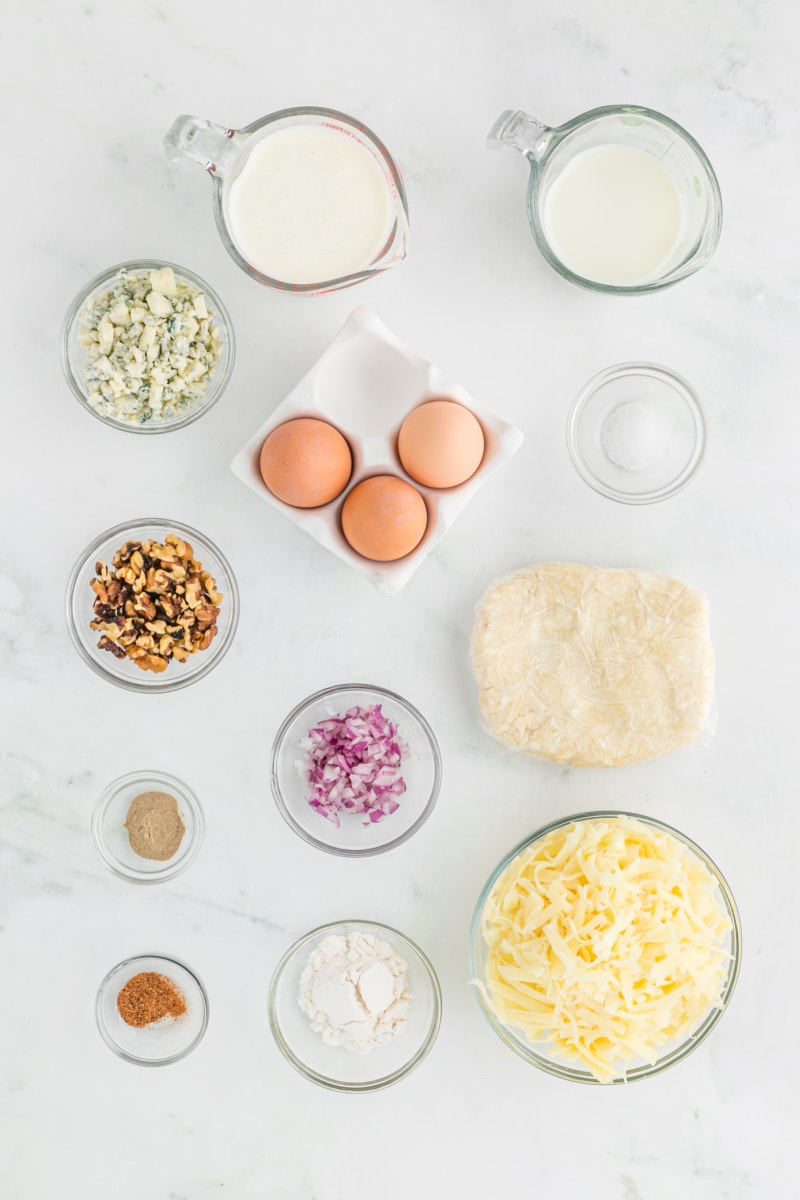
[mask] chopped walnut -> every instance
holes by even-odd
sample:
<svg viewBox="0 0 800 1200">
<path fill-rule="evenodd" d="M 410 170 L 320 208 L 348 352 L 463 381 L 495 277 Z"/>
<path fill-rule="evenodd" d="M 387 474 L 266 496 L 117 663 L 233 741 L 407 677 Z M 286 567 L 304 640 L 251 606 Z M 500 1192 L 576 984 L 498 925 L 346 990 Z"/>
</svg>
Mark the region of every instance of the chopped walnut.
<svg viewBox="0 0 800 1200">
<path fill-rule="evenodd" d="M 170 532 L 161 544 L 153 539 L 126 542 L 113 556 L 111 566 L 98 560 L 90 586 L 95 594 L 94 617 L 89 626 L 102 634 L 97 646 L 121 659 L 128 658 L 143 670 L 159 673 L 166 669 L 171 659 L 185 663 L 191 654 L 207 649 L 218 632 L 217 620 L 223 595 L 216 590 L 216 582 L 195 558 L 192 545 Z"/>
</svg>

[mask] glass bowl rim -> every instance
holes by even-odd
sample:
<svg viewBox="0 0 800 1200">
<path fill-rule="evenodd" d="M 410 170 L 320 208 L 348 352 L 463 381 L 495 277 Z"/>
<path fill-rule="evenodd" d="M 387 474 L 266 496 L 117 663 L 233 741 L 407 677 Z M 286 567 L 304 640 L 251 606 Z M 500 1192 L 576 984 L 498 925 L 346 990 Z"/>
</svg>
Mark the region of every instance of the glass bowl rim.
<svg viewBox="0 0 800 1200">
<path fill-rule="evenodd" d="M 178 777 L 162 771 L 144 769 L 127 773 L 112 780 L 100 794 L 93 810 L 91 824 L 91 836 L 95 849 L 106 867 L 116 876 L 136 884 L 157 884 L 176 877 L 188 868 L 197 858 L 203 842 L 205 830 L 205 821 L 200 801 L 192 788 Z M 146 872 L 133 867 L 127 867 L 114 856 L 108 846 L 103 830 L 103 823 L 108 808 L 115 796 L 124 788 L 139 782 L 151 781 L 178 789 L 192 814 L 193 828 L 192 838 L 182 857 L 150 872 Z"/>
<path fill-rule="evenodd" d="M 705 456 L 707 441 L 707 421 L 698 395 L 685 378 L 670 368 L 650 361 L 633 361 L 613 365 L 596 374 L 585 383 L 573 401 L 567 418 L 566 435 L 568 453 L 575 469 L 584 481 L 596 492 L 616 502 L 632 505 L 655 503 L 672 497 L 684 489 L 695 475 Z M 578 429 L 581 417 L 592 397 L 607 384 L 617 379 L 629 376 L 649 376 L 667 384 L 680 396 L 694 421 L 695 440 L 691 455 L 686 465 L 672 482 L 649 492 L 631 494 L 605 484 L 591 471 L 579 449 L 578 440 Z"/>
<path fill-rule="evenodd" d="M 683 1060 L 705 1040 L 726 1011 L 740 973 L 742 950 L 742 928 L 736 901 L 726 879 L 714 861 L 698 844 L 673 826 L 656 818 L 622 809 L 602 809 L 585 811 L 554 819 L 525 838 L 503 857 L 491 872 L 479 895 L 471 920 L 468 941 L 469 982 L 485 1019 L 501 1041 L 525 1061 L 546 1073 L 567 1081 L 599 1086 L 616 1086 L 652 1077 Z M 483 997 L 475 964 L 476 946 L 481 935 L 481 919 L 486 902 L 498 878 L 519 854 L 559 828 L 587 820 L 620 817 L 634 819 L 671 835 L 695 854 L 710 871 L 718 887 L 731 923 L 731 959 L 722 994 L 722 1007 L 711 1010 L 692 1034 L 654 1064 L 636 1067 L 621 1077 L 602 1083 L 587 1071 L 539 1054 L 533 1047 L 527 1047 L 513 1032 L 496 1018 Z"/>
<path fill-rule="evenodd" d="M 442 778 L 442 759 L 437 739 L 428 721 L 416 707 L 397 693 L 377 685 L 361 683 L 331 685 L 312 694 L 294 706 L 281 723 L 273 741 L 270 763 L 270 781 L 273 797 L 279 812 L 291 829 L 310 845 L 327 853 L 346 858 L 365 858 L 389 851 L 405 843 L 426 823 L 434 808 L 440 791 Z M 301 826 L 291 814 L 278 782 L 278 761 L 291 725 L 312 704 L 339 694 L 352 691 L 368 693 L 379 698 L 387 698 L 409 713 L 419 724 L 428 741 L 434 766 L 434 777 L 430 795 L 417 819 L 404 833 L 381 845 L 350 849 L 335 846 L 315 837 Z"/>
<path fill-rule="evenodd" d="M 225 657 L 235 636 L 239 619 L 239 592 L 235 576 L 227 558 L 209 537 L 193 527 L 181 522 L 159 517 L 131 519 L 110 528 L 96 537 L 85 547 L 74 564 L 68 579 L 65 597 L 66 619 L 70 638 L 80 657 L 99 677 L 125 690 L 148 694 L 161 694 L 179 690 L 197 682 L 204 677 Z M 176 677 L 172 680 L 162 680 L 160 676 L 154 676 L 152 681 L 118 678 L 105 668 L 100 660 L 90 653 L 78 634 L 72 611 L 72 604 L 81 572 L 104 542 L 135 531 L 141 527 L 164 530 L 187 536 L 187 541 L 205 544 L 221 564 L 227 576 L 228 589 L 226 594 L 230 607 L 228 628 L 212 644 L 214 652 L 190 678 Z"/>
<path fill-rule="evenodd" d="M 317 926 L 295 941 L 282 956 L 273 972 L 268 993 L 268 1011 L 270 1028 L 274 1041 L 288 1063 L 307 1079 L 329 1090 L 350 1093 L 368 1093 L 391 1086 L 410 1074 L 428 1055 L 438 1036 L 442 1018 L 442 992 L 438 976 L 429 958 L 414 941 L 393 927 L 381 922 L 358 918 L 346 918 Z M 400 948 L 408 948 L 418 957 L 430 984 L 433 1003 L 433 1014 L 430 1027 L 420 1047 L 403 1066 L 388 1074 L 362 1083 L 347 1083 L 319 1073 L 299 1059 L 290 1048 L 283 1034 L 276 1012 L 276 995 L 284 970 L 300 951 L 314 939 L 338 929 L 343 926 L 358 926 L 369 932 L 377 931 L 391 941 L 400 942 Z"/>
<path fill-rule="evenodd" d="M 104 1042 L 116 1055 L 127 1062 L 146 1067 L 158 1067 L 172 1064 L 184 1058 L 195 1049 L 203 1038 L 207 1029 L 209 1017 L 209 1002 L 205 987 L 196 972 L 181 959 L 158 952 L 144 952 L 126 957 L 108 971 L 98 987 L 95 1003 L 95 1016 L 98 1030 Z M 163 963 L 180 967 L 191 977 L 197 986 L 202 1005 L 202 1020 L 200 1028 L 190 1043 L 180 1051 L 159 1059 L 147 1059 L 134 1055 L 119 1045 L 112 1037 L 103 1019 L 102 1005 L 106 990 L 116 973 L 132 964 L 149 959 L 158 960 Z"/>
<path fill-rule="evenodd" d="M 190 425 L 214 407 L 228 386 L 234 367 L 236 352 L 234 328 L 227 308 L 216 290 L 201 277 L 186 268 L 165 259 L 136 259 L 119 263 L 98 274 L 77 293 L 68 307 L 61 329 L 60 344 L 61 365 L 65 379 L 73 394 L 85 410 L 108 427 L 137 435 L 166 434 Z M 88 297 L 104 284 L 108 284 L 121 271 L 140 271 L 157 269 L 170 266 L 174 273 L 208 296 L 214 311 L 214 317 L 221 330 L 227 352 L 226 361 L 220 363 L 222 369 L 219 377 L 215 372 L 208 386 L 213 392 L 211 399 L 205 402 L 199 401 L 182 417 L 174 421 L 155 424 L 148 422 L 142 425 L 122 421 L 97 411 L 89 404 L 85 389 L 72 369 L 70 358 L 70 342 L 77 328 L 81 312 Z"/>
</svg>

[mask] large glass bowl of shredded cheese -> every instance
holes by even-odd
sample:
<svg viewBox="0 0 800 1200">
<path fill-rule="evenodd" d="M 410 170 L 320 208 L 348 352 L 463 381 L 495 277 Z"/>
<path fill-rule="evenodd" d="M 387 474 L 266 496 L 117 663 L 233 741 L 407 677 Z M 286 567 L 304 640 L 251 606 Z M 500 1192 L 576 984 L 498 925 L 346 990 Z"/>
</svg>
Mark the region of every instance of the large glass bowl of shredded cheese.
<svg viewBox="0 0 800 1200">
<path fill-rule="evenodd" d="M 232 322 L 220 297 L 204 280 L 185 268 L 163 260 L 135 260 L 111 266 L 86 284 L 74 299 L 66 315 L 61 336 L 62 369 L 70 389 L 85 409 L 110 427 L 139 434 L 157 434 L 184 428 L 209 410 L 223 394 L 233 370 L 235 350 Z"/>
<path fill-rule="evenodd" d="M 586 1083 L 625 1083 L 649 1077 L 684 1059 L 716 1026 L 734 990 L 740 964 L 741 928 L 734 897 L 717 867 L 699 846 L 665 823 L 636 814 L 605 811 L 565 817 L 541 829 L 508 854 L 490 876 L 477 903 L 470 933 L 470 974 L 482 1010 L 499 1037 L 526 1061 L 559 1078 Z"/>
</svg>

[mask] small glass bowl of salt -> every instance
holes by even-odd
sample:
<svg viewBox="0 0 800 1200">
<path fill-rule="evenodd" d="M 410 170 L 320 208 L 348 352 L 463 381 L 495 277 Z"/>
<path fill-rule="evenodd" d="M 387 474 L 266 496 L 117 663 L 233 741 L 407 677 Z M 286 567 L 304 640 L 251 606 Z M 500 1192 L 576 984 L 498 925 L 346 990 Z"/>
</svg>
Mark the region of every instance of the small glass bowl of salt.
<svg viewBox="0 0 800 1200">
<path fill-rule="evenodd" d="M 611 499 L 628 504 L 653 503 L 673 496 L 687 485 L 702 461 L 706 442 L 706 424 L 700 402 L 687 381 L 664 366 L 643 362 L 632 362 L 611 367 L 592 378 L 574 400 L 567 423 L 567 446 L 574 465 L 589 487 Z"/>
</svg>

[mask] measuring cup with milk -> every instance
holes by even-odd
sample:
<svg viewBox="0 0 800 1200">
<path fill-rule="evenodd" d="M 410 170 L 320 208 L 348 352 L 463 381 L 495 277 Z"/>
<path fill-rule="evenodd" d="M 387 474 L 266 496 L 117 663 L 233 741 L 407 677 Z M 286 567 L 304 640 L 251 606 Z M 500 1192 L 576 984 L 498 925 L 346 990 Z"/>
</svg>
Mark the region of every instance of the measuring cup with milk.
<svg viewBox="0 0 800 1200">
<path fill-rule="evenodd" d="M 593 291 L 624 295 L 642 294 L 664 288 L 697 271 L 709 260 L 718 243 L 723 209 L 716 176 L 703 150 L 687 132 L 669 118 L 640 106 L 611 106 L 593 109 L 554 129 L 519 111 L 504 111 L 489 133 L 489 146 L 508 145 L 524 153 L 531 167 L 527 201 L 529 225 L 543 256 L 564 278 Z"/>
<path fill-rule="evenodd" d="M 333 109 L 311 107 L 284 109 L 236 131 L 193 116 L 179 116 L 165 137 L 165 149 L 171 160 L 187 157 L 203 165 L 212 177 L 214 210 L 218 231 L 229 253 L 242 269 L 263 285 L 301 294 L 316 294 L 349 286 L 394 266 L 406 256 L 408 243 L 407 203 L 400 172 L 382 142 L 361 122 Z"/>
</svg>

